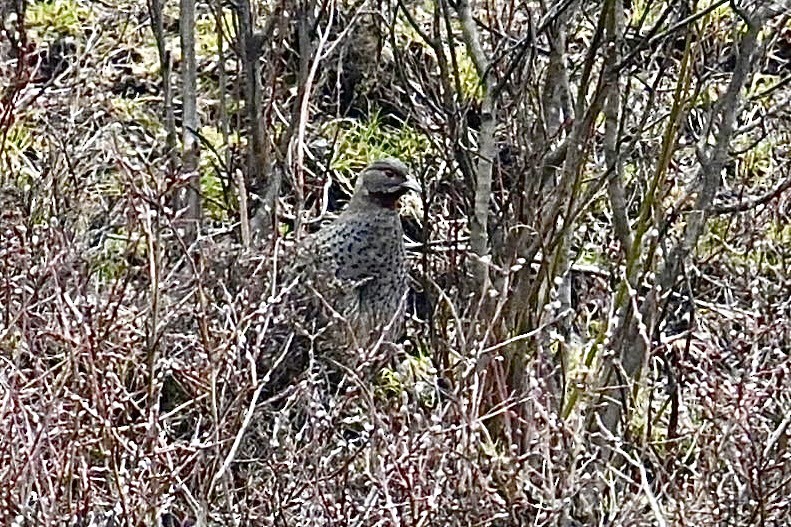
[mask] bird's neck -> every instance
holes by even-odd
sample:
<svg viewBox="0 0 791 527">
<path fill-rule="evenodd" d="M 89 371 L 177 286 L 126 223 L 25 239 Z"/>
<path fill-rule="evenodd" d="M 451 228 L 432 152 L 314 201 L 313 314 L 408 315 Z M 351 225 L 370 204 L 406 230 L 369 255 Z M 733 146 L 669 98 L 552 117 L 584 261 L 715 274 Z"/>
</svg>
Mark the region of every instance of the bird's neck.
<svg viewBox="0 0 791 527">
<path fill-rule="evenodd" d="M 368 210 L 378 210 L 382 209 L 395 211 L 397 202 L 401 194 L 395 193 L 380 193 L 374 194 L 364 193 L 366 194 L 357 193 L 351 199 L 348 206 L 349 210 L 359 211 Z"/>
</svg>

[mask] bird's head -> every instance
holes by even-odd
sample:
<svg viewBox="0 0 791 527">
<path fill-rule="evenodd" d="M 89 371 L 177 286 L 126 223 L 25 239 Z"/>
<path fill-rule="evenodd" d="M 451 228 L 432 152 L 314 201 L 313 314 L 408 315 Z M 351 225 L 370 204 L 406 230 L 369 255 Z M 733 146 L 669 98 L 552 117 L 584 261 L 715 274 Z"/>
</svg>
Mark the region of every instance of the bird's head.
<svg viewBox="0 0 791 527">
<path fill-rule="evenodd" d="M 367 166 L 358 177 L 356 186 L 351 205 L 360 206 L 366 204 L 372 204 L 390 209 L 394 209 L 397 201 L 400 197 L 410 191 L 420 192 L 420 187 L 417 181 L 409 176 L 408 169 L 405 164 L 395 158 L 388 158 L 375 161 Z"/>
</svg>

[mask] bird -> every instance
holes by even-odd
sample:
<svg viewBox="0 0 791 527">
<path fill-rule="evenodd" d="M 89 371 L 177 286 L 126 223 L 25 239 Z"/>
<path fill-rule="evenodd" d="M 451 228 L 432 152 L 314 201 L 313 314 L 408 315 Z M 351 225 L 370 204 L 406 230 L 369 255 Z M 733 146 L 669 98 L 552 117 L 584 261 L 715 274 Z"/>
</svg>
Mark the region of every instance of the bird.
<svg viewBox="0 0 791 527">
<path fill-rule="evenodd" d="M 280 424 L 290 417 L 297 427 L 304 420 L 303 407 L 289 402 L 309 396 L 313 389 L 336 394 L 358 379 L 370 379 L 398 348 L 394 343 L 402 333 L 408 282 L 408 264 L 398 204 L 400 198 L 410 192 L 421 192 L 421 187 L 401 160 L 386 157 L 370 163 L 358 174 L 354 190 L 346 207 L 335 219 L 298 241 L 288 236 L 278 237 L 272 245 L 254 253 L 222 244 L 203 246 L 201 272 L 202 290 L 193 287 L 198 279 L 184 281 L 189 285 L 169 289 L 167 297 L 173 306 L 187 305 L 182 300 L 186 294 L 204 294 L 211 299 L 210 306 L 223 306 L 226 299 L 232 299 L 233 307 L 218 318 L 224 331 L 239 333 L 240 355 L 250 359 L 258 384 L 257 398 L 264 414 L 277 413 Z M 162 406 L 173 408 L 186 401 L 187 392 L 163 389 Z M 196 317 L 188 310 L 170 325 L 184 332 L 198 329 Z"/>
<path fill-rule="evenodd" d="M 325 309 L 348 323 L 353 343 L 363 346 L 369 345 L 381 338 L 391 339 L 397 336 L 402 324 L 405 297 L 408 289 L 408 273 L 403 230 L 397 207 L 398 199 L 410 192 L 420 192 L 421 188 L 402 161 L 394 158 L 384 158 L 375 161 L 366 166 L 358 176 L 354 191 L 345 210 L 332 222 L 306 238 L 300 252 L 310 287 L 320 296 Z"/>
</svg>

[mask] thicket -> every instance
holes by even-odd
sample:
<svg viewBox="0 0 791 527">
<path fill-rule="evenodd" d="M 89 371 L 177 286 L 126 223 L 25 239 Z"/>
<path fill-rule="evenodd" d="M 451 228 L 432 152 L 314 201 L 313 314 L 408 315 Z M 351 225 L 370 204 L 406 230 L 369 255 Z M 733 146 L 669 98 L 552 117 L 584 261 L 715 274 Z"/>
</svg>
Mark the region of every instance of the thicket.
<svg viewBox="0 0 791 527">
<path fill-rule="evenodd" d="M 4 525 L 629 525 L 789 525 L 791 390 L 791 6 L 788 2 L 607 0 L 593 2 L 250 0 L 167 3 L 156 0 L 4 0 L 0 15 L 0 522 Z M 290 350 L 264 345 L 290 315 L 277 301 L 285 286 L 271 280 L 287 247 L 343 208 L 359 168 L 379 156 L 397 156 L 410 166 L 424 191 L 401 205 L 412 271 L 408 325 L 393 362 L 353 371 L 318 355 L 285 382 L 276 372 Z"/>
</svg>

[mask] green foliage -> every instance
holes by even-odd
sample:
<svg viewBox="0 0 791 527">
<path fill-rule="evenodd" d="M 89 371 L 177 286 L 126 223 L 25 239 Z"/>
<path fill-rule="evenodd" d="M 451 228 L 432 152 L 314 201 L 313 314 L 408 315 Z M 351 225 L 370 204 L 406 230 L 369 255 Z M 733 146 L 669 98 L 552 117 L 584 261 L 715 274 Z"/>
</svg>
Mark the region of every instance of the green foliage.
<svg viewBox="0 0 791 527">
<path fill-rule="evenodd" d="M 464 46 L 457 46 L 456 53 L 458 68 L 459 79 L 461 90 L 461 96 L 463 100 L 471 100 L 481 102 L 483 95 L 483 86 L 472 59 Z"/>
<path fill-rule="evenodd" d="M 220 221 L 227 221 L 228 217 L 226 208 L 224 205 L 224 194 L 221 180 L 214 167 L 204 161 L 205 157 L 202 157 L 200 173 L 200 183 L 201 193 L 203 197 L 203 205 L 205 213 L 211 218 Z"/>
<path fill-rule="evenodd" d="M 433 365 L 430 355 L 422 352 L 417 355 L 407 355 L 406 359 L 400 363 L 396 369 L 384 368 L 378 373 L 377 392 L 384 397 L 397 397 L 404 392 L 411 392 L 424 406 L 433 407 L 437 403 L 434 387 L 436 383 L 436 370 Z"/>
<path fill-rule="evenodd" d="M 787 263 L 783 248 L 791 247 L 791 225 L 785 224 L 775 221 L 768 226 L 765 235 L 766 241 L 760 245 L 757 249 L 748 253 L 755 262 L 756 268 L 761 268 L 762 264 L 781 269 L 787 269 Z"/>
<path fill-rule="evenodd" d="M 219 46 L 218 37 L 216 29 L 216 20 L 213 13 L 208 13 L 197 16 L 195 23 L 195 32 L 196 54 L 200 57 L 211 58 L 216 57 Z M 224 38 L 225 42 L 223 47 L 227 50 L 229 46 L 228 42 L 233 42 L 235 38 L 233 19 L 233 13 L 228 9 L 224 9 L 222 19 Z"/>
<path fill-rule="evenodd" d="M 773 154 L 774 140 L 767 138 L 759 142 L 745 152 L 741 158 L 740 168 L 742 173 L 741 175 L 753 183 L 761 183 L 774 172 L 775 167 Z"/>
<path fill-rule="evenodd" d="M 128 261 L 128 257 L 135 252 L 137 247 L 142 247 L 142 245 L 133 241 L 127 233 L 119 233 L 110 235 L 104 239 L 99 249 L 91 254 L 91 260 L 92 266 L 102 281 L 109 282 L 120 278 L 129 268 Z"/>
<path fill-rule="evenodd" d="M 731 225 L 730 218 L 721 216 L 716 216 L 709 219 L 707 226 L 707 232 L 701 236 L 697 249 L 699 254 L 706 257 L 722 249 L 722 240 L 727 239 L 729 235 L 728 232 Z"/>
<path fill-rule="evenodd" d="M 742 273 L 757 273 L 766 266 L 772 267 L 777 266 L 784 267 L 785 263 L 776 248 L 791 246 L 791 225 L 785 224 L 775 221 L 769 223 L 765 226 L 762 240 L 755 244 L 746 245 L 727 241 L 739 235 L 741 227 L 729 217 L 714 217 L 709 220 L 707 233 L 702 237 L 698 246 L 698 253 L 703 258 L 709 258 L 726 250 L 728 262 Z"/>
<path fill-rule="evenodd" d="M 156 137 L 163 138 L 165 133 L 162 119 L 147 105 L 145 100 L 141 99 L 132 99 L 120 96 L 113 96 L 109 100 L 117 120 L 123 122 L 132 123 L 143 128 Z"/>
<path fill-rule="evenodd" d="M 777 86 L 777 83 L 782 82 L 783 78 L 777 75 L 767 74 L 760 72 L 756 72 L 753 76 L 752 80 L 747 89 L 747 97 L 754 98 L 758 96 L 762 93 L 772 88 Z M 759 99 L 762 102 L 764 107 L 768 109 L 772 107 L 773 102 L 770 96 L 765 96 Z"/>
<path fill-rule="evenodd" d="M 483 94 L 483 86 L 472 59 L 465 44 L 461 40 L 456 40 L 453 51 L 458 69 L 458 78 L 460 90 L 459 99 L 466 101 L 481 101 Z M 395 31 L 398 41 L 421 46 L 430 55 L 434 55 L 435 51 L 423 39 L 415 28 L 406 19 L 398 18 L 395 25 Z M 421 5 L 409 6 L 413 17 L 417 23 L 423 25 L 425 31 L 432 22 L 434 7 L 431 2 L 425 2 Z M 451 48 L 443 40 L 442 52 L 447 63 L 451 68 Z M 455 32 L 461 32 L 460 23 L 454 19 L 451 24 Z"/>
<path fill-rule="evenodd" d="M 331 168 L 340 174 L 342 181 L 352 188 L 351 178 L 368 163 L 383 157 L 396 157 L 408 163 L 411 160 L 425 156 L 431 147 L 429 141 L 418 131 L 406 125 L 397 128 L 384 124 L 378 112 L 374 112 L 364 121 L 341 119 L 332 121 L 323 128 L 322 132 L 325 137 L 332 138 L 337 135 L 339 139 L 336 156 L 331 163 Z"/>
<path fill-rule="evenodd" d="M 791 247 L 791 224 L 781 224 L 778 222 L 772 222 L 769 226 L 766 232 L 766 238 L 782 246 Z"/>
<path fill-rule="evenodd" d="M 33 136 L 30 129 L 25 124 L 24 120 L 15 120 L 10 127 L 9 131 L 5 138 L 5 148 L 10 149 L 18 153 L 33 146 Z"/>
<path fill-rule="evenodd" d="M 34 29 L 40 37 L 69 35 L 74 36 L 82 35 L 84 27 L 92 21 L 92 11 L 76 0 L 50 0 L 39 2 L 29 3 L 26 13 L 26 22 L 29 28 Z"/>
<path fill-rule="evenodd" d="M 21 118 L 12 123 L 5 138 L 2 150 L 3 155 L 0 161 L 0 184 L 12 183 L 16 186 L 23 186 L 29 183 L 38 176 L 39 170 L 28 158 L 26 152 L 39 147 L 36 137 L 31 131 L 30 124 Z M 12 177 L 14 181 L 7 181 Z"/>
<path fill-rule="evenodd" d="M 602 252 L 602 246 L 592 241 L 584 243 L 577 258 L 578 262 L 591 265 L 606 265 L 608 262 L 607 256 Z"/>
<path fill-rule="evenodd" d="M 237 131 L 230 135 L 226 144 L 222 135 L 214 126 L 203 126 L 200 131 L 202 140 L 211 145 L 211 149 L 205 149 L 200 159 L 199 167 L 201 191 L 205 213 L 214 220 L 227 221 L 228 214 L 222 180 L 218 172 L 218 163 L 217 156 L 224 156 L 228 149 L 240 144 L 242 140 Z"/>
<path fill-rule="evenodd" d="M 729 2 L 725 2 L 718 6 L 705 17 L 702 19 L 703 23 L 702 25 L 706 26 L 710 24 L 722 24 L 727 22 L 733 15 L 733 11 Z M 708 8 L 717 2 L 717 0 L 703 0 L 697 4 L 698 12 Z"/>
</svg>

